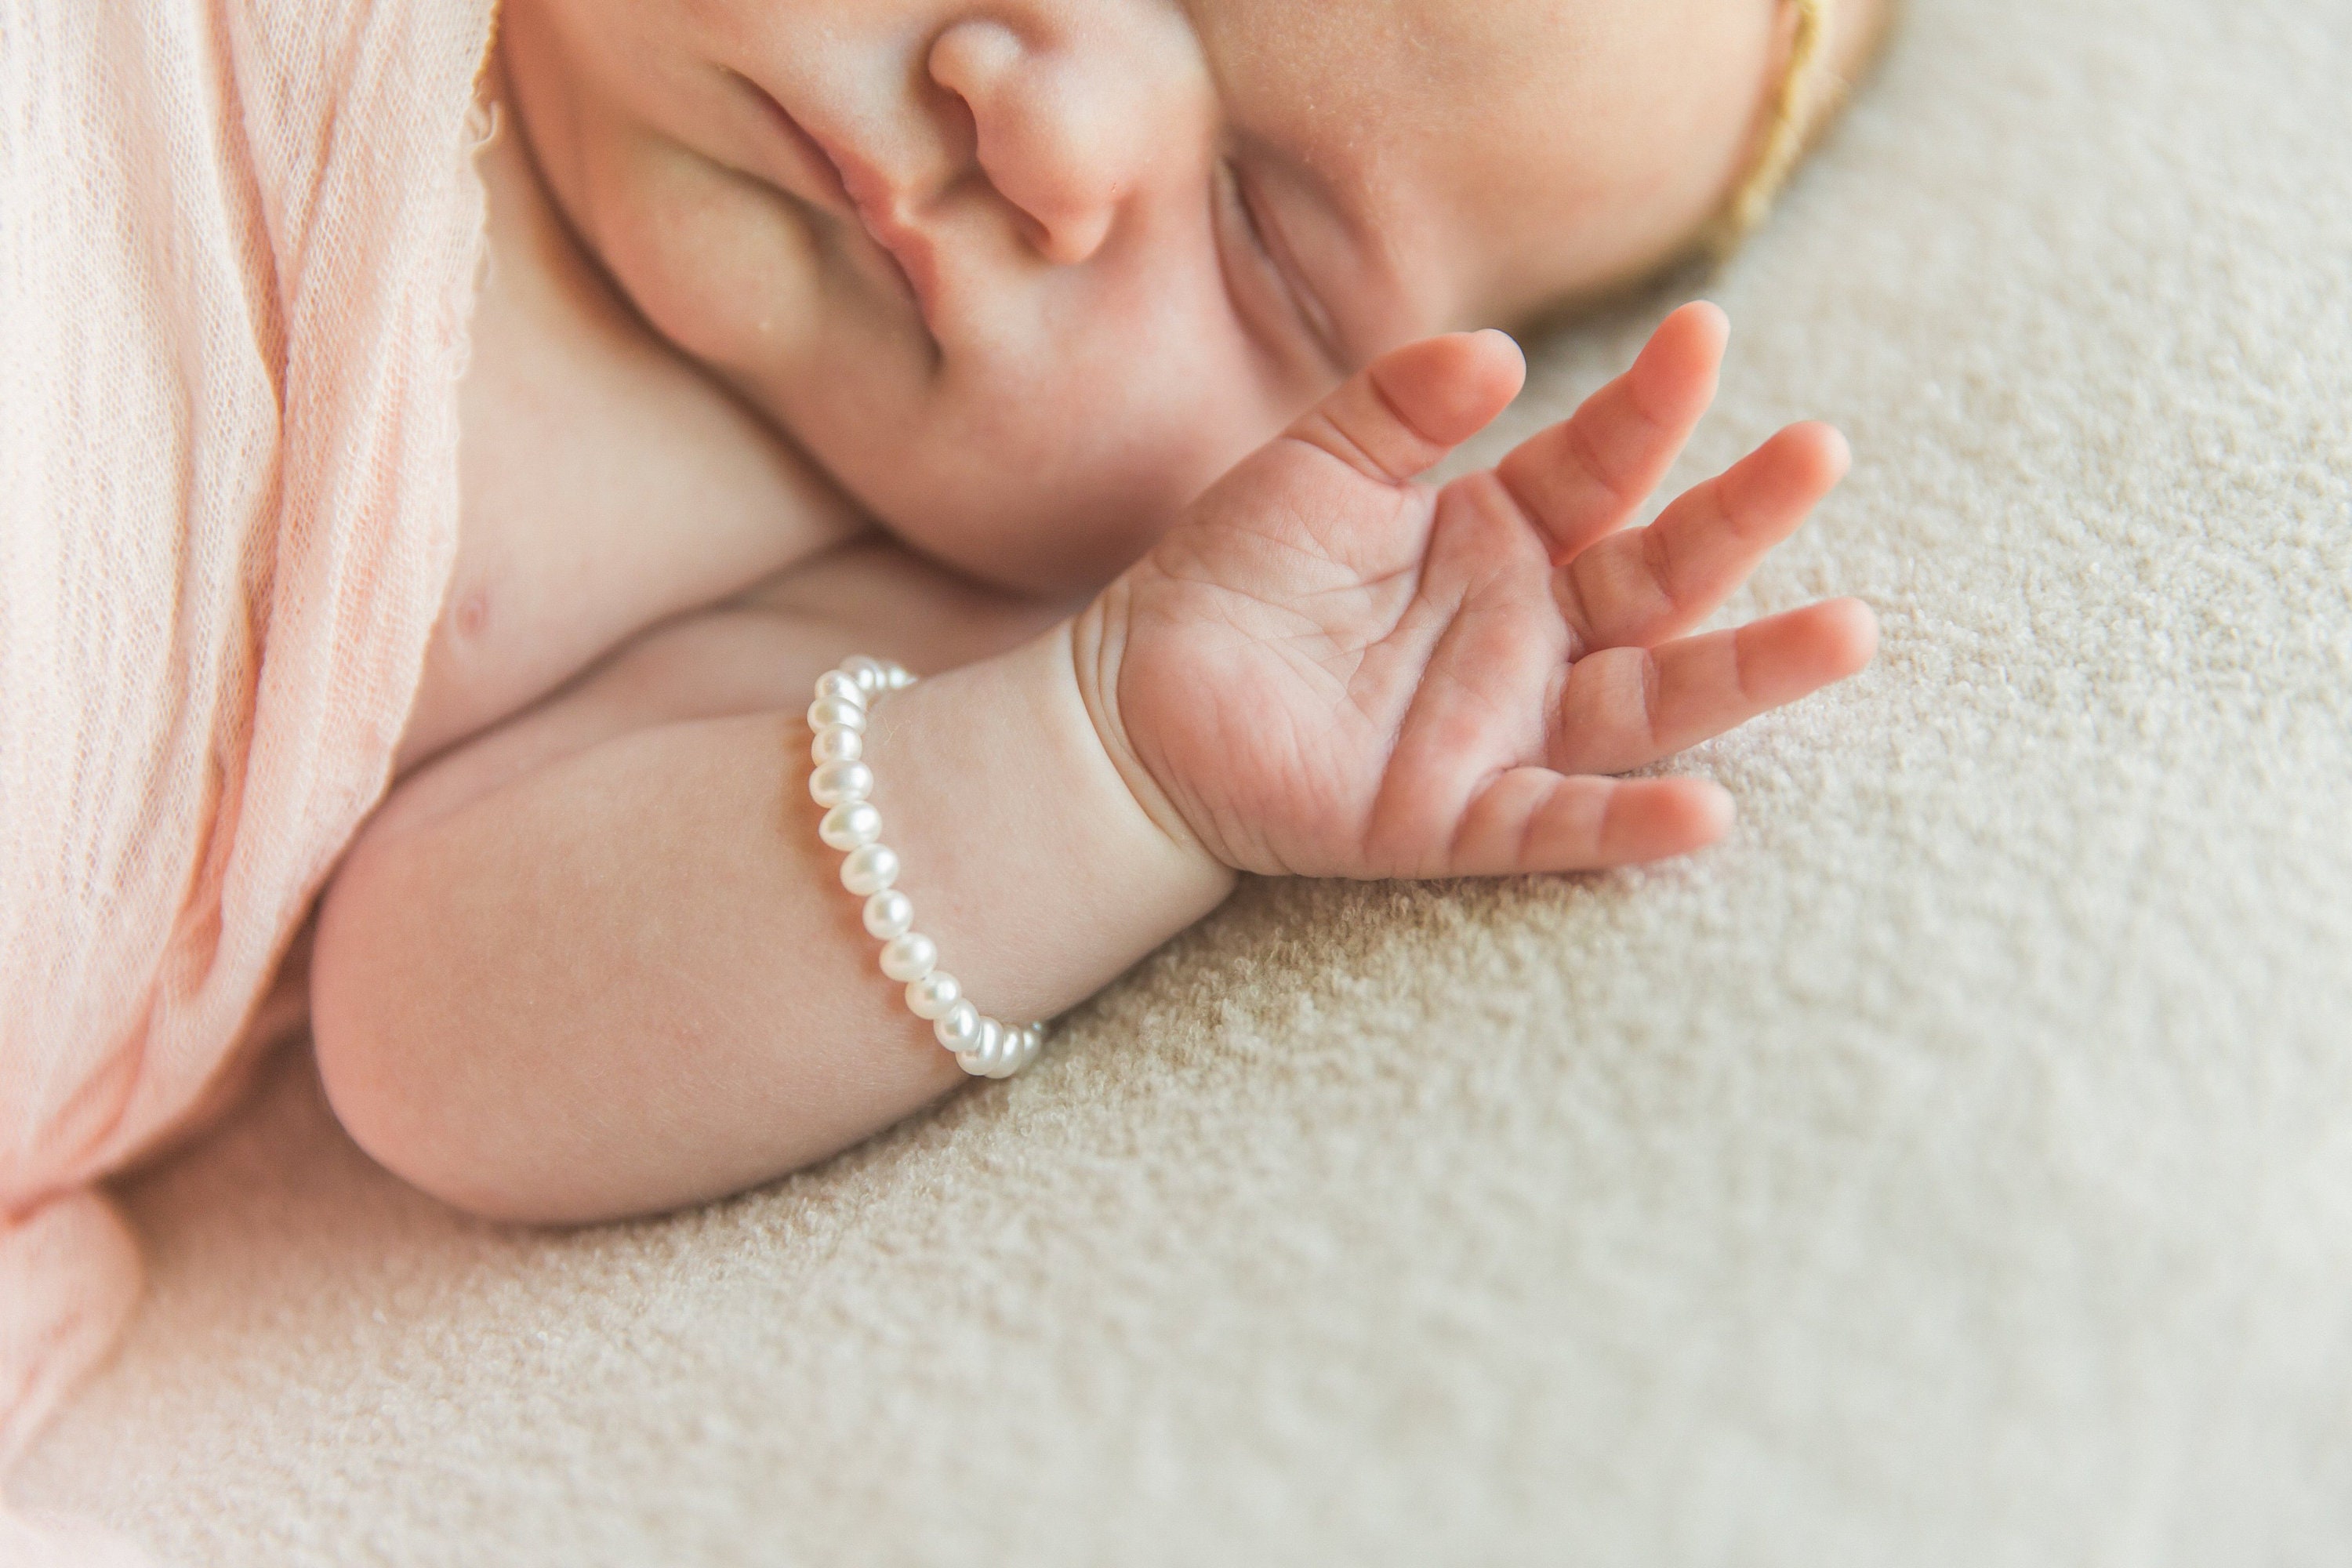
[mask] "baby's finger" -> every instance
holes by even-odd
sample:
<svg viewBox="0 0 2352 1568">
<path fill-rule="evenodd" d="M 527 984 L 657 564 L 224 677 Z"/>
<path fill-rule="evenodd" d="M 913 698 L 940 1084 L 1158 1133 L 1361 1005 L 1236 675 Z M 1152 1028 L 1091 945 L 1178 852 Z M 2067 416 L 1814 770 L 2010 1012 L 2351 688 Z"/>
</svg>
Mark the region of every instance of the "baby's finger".
<svg viewBox="0 0 2352 1568">
<path fill-rule="evenodd" d="M 1809 422 L 1783 430 L 1725 473 L 1685 492 L 1646 528 L 1601 541 L 1570 563 L 1562 574 L 1567 616 L 1588 649 L 1651 646 L 1682 634 L 1711 614 L 1747 580 L 1763 556 L 1791 534 L 1850 468 L 1851 451 L 1842 435 L 1827 425 Z"/>
<path fill-rule="evenodd" d="M 1729 795 L 1717 785 L 1696 779 L 1620 780 L 1564 774 L 1538 768 L 1517 768 L 1497 776 L 1471 804 L 1455 836 L 1449 864 L 1440 875 L 1492 876 L 1591 870 L 1661 859 L 1694 851 L 1723 837 L 1734 815 Z"/>
<path fill-rule="evenodd" d="M 1286 437 L 1321 449 L 1374 481 L 1401 485 L 1417 478 L 1492 422 L 1518 395 L 1527 370 L 1518 346 L 1505 333 L 1488 331 L 1425 339 L 1390 352 L 1348 382 L 1288 430 Z"/>
<path fill-rule="evenodd" d="M 1622 528 L 1659 486 L 1714 398 L 1729 328 L 1727 317 L 1710 302 L 1686 304 L 1665 319 L 1629 371 L 1588 398 L 1571 418 L 1534 437 L 1505 458 L 1496 475 L 1549 540 L 1555 563 L 1572 559 L 1596 541 Z"/>
<path fill-rule="evenodd" d="M 1565 772 L 1612 773 L 1647 765 L 1856 673 L 1870 662 L 1876 649 L 1876 617 L 1860 600 L 1832 600 L 1726 631 L 1672 642 L 1653 649 L 1622 647 L 1590 655 L 1570 668 L 1553 762 Z"/>
</svg>

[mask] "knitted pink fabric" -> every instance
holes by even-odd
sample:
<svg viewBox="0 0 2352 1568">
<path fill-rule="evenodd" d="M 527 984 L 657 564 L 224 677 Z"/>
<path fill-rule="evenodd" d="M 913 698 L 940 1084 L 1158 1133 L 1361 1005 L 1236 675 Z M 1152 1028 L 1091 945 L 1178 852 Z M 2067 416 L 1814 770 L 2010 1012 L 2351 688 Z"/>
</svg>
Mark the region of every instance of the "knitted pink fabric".
<svg viewBox="0 0 2352 1568">
<path fill-rule="evenodd" d="M 489 37 L 492 0 L 0 0 L 0 1467 L 117 1336 L 138 1289 L 137 1251 L 115 1211 L 92 1186 L 219 1104 L 259 1037 L 258 1010 L 326 873 L 384 786 L 455 550 L 457 387 L 482 227 L 481 195 L 468 160 L 472 87 Z M 98 1560 L 89 1536 L 0 1516 L 0 1563 Z"/>
</svg>

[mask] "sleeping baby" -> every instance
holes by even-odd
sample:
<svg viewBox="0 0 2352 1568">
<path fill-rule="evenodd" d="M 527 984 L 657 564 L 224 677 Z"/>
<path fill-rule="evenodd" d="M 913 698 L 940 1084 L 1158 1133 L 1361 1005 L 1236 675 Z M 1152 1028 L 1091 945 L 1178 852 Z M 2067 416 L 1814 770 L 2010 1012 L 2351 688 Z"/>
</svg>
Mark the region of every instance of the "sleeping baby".
<svg viewBox="0 0 2352 1568">
<path fill-rule="evenodd" d="M 1730 800 L 1705 781 L 1627 774 L 1856 671 L 1873 656 L 1873 617 L 1851 600 L 1693 635 L 1843 475 L 1848 453 L 1832 429 L 1800 424 L 1631 529 L 1712 398 L 1727 323 L 1704 303 L 1672 314 L 1625 374 L 1493 467 L 1436 489 L 1417 480 L 1513 401 L 1524 369 L 1506 326 L 1640 278 L 1755 208 L 1877 27 L 1873 14 L 1756 0 L 898 0 L 506 1 L 488 82 L 489 247 L 465 387 L 457 558 L 388 796 L 341 864 L 322 903 L 310 991 L 319 1063 L 344 1126 L 394 1173 L 474 1212 L 554 1222 L 640 1214 L 740 1190 L 848 1146 L 977 1074 L 1023 1065 L 1038 1031 L 1255 875 L 1429 879 L 1578 871 L 1688 854 L 1727 830 Z"/>
<path fill-rule="evenodd" d="M 1050 1020 L 1221 902 L 1242 875 L 1444 879 L 1584 870 L 1687 854 L 1727 832 L 1725 793 L 1649 765 L 1862 668 L 1874 624 L 1850 600 L 1698 631 L 1844 470 L 1838 435 L 1799 424 L 1633 527 L 1711 399 L 1727 323 L 1706 304 L 1674 312 L 1623 375 L 1491 468 L 1434 489 L 1421 479 L 1513 400 L 1524 365 L 1504 335 L 1749 228 L 1883 30 L 1871 0 L 25 0 L 0 46 L 8 220 L 0 236 L 0 1473 L 119 1335 L 140 1292 L 139 1248 L 102 1184 L 201 1130 L 306 1015 L 332 1108 L 362 1147 L 415 1184 L 484 1215 L 562 1222 L 645 1213 L 743 1189 L 844 1148 L 965 1082 L 1025 1067 Z M 33 1539 L 0 1501 L 0 1559 Z"/>
</svg>

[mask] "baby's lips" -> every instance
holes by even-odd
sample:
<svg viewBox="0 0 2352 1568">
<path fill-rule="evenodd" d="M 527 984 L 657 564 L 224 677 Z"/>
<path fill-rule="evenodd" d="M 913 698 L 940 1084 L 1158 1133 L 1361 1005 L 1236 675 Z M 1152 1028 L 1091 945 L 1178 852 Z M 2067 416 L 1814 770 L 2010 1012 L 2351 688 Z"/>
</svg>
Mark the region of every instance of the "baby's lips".
<svg viewBox="0 0 2352 1568">
<path fill-rule="evenodd" d="M 884 265 L 885 275 L 916 310 L 935 342 L 938 339 L 940 270 L 935 241 L 918 226 L 899 216 L 906 204 L 895 184 L 881 168 L 845 140 L 826 134 L 798 120 L 772 92 L 754 85 L 788 161 L 814 193 L 813 204 L 824 208 L 855 231 Z"/>
</svg>

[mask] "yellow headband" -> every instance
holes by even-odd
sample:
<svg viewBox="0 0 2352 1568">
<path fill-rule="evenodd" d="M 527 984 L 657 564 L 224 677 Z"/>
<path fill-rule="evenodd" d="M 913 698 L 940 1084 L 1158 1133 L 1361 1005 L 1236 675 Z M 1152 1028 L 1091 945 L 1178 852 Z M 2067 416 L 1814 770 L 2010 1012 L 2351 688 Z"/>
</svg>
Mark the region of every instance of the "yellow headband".
<svg viewBox="0 0 2352 1568">
<path fill-rule="evenodd" d="M 1803 153 L 1830 95 L 1822 93 L 1822 67 L 1826 59 L 1832 0 L 1789 0 L 1797 16 L 1786 67 L 1775 94 L 1763 140 L 1748 172 L 1735 189 L 1715 226 L 1714 247 L 1720 253 L 1738 244 L 1762 221 Z"/>
</svg>

